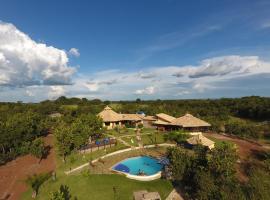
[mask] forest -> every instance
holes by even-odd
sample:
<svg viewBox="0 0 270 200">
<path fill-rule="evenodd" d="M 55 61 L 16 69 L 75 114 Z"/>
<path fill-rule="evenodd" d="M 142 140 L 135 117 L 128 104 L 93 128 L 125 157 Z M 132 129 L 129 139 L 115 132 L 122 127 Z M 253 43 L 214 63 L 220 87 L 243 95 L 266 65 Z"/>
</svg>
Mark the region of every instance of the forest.
<svg viewBox="0 0 270 200">
<path fill-rule="evenodd" d="M 188 112 L 207 121 L 212 124 L 212 131 L 219 132 L 225 132 L 229 134 L 233 134 L 243 138 L 269 140 L 270 136 L 270 127 L 269 123 L 270 117 L 270 98 L 254 96 L 239 98 L 205 99 L 197 100 L 159 100 L 144 101 L 140 99 L 133 101 L 104 101 L 97 99 L 92 100 L 75 98 L 68 98 L 63 96 L 53 101 L 48 100 L 37 103 L 31 103 L 15 102 L 17 103 L 4 102 L 0 103 L 0 163 L 4 163 L 9 160 L 16 158 L 19 155 L 23 155 L 32 152 L 42 158 L 43 153 L 36 150 L 44 148 L 42 142 L 36 140 L 54 129 L 58 121 L 48 116 L 53 113 L 61 113 L 64 117 L 61 124 L 62 128 L 70 127 L 72 137 L 74 141 L 70 145 L 70 149 L 79 148 L 90 135 L 76 134 L 85 131 L 81 129 L 89 130 L 93 133 L 97 133 L 101 123 L 96 116 L 106 105 L 110 105 L 115 111 L 125 113 L 135 113 L 142 110 L 146 115 L 154 115 L 161 112 L 178 117 Z M 90 124 L 86 127 L 82 124 Z"/>
</svg>

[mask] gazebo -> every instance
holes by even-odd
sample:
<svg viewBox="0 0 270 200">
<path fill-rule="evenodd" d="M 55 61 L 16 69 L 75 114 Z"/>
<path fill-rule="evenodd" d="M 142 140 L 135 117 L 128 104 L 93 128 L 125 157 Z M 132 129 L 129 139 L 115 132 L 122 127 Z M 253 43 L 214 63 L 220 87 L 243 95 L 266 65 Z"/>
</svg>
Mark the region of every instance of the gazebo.
<svg viewBox="0 0 270 200">
<path fill-rule="evenodd" d="M 199 135 L 196 135 L 188 139 L 187 138 L 187 143 L 190 145 L 194 146 L 195 145 L 200 145 L 198 144 L 205 146 L 211 150 L 212 149 L 215 147 L 215 142 L 214 142 L 211 140 L 207 138 L 201 134 L 197 134 Z"/>
<path fill-rule="evenodd" d="M 114 111 L 108 106 L 106 106 L 103 111 L 101 111 L 98 115 L 103 121 L 103 126 L 109 128 L 107 129 L 112 129 L 117 126 L 121 126 L 122 125 L 121 123 L 122 119 L 122 115 L 117 113 Z"/>
</svg>

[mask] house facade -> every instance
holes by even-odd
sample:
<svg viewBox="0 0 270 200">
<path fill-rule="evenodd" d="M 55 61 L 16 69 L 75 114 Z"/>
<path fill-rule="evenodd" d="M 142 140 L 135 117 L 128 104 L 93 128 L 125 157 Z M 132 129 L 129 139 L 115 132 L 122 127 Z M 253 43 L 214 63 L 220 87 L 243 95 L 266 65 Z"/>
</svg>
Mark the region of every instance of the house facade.
<svg viewBox="0 0 270 200">
<path fill-rule="evenodd" d="M 157 116 L 157 120 L 154 122 L 153 123 L 157 128 L 157 129 L 162 131 L 169 130 L 176 130 L 180 129 L 191 132 L 195 132 L 204 131 L 208 130 L 211 125 L 208 123 L 188 113 L 178 118 L 173 117 L 163 113 L 162 113 L 155 115 Z"/>
<path fill-rule="evenodd" d="M 114 111 L 108 106 L 106 106 L 103 111 L 102 111 L 96 116 L 99 116 L 103 121 L 103 127 L 107 127 L 107 129 L 112 129 L 116 127 L 132 126 L 136 127 L 140 124 L 142 123 L 142 118 L 137 114 L 121 114 Z"/>
</svg>

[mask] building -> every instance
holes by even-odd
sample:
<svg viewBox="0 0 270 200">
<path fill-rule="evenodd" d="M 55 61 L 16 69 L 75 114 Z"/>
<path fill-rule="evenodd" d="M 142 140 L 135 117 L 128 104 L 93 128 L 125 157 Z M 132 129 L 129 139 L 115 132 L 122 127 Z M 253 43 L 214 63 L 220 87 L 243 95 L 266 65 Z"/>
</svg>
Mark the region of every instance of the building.
<svg viewBox="0 0 270 200">
<path fill-rule="evenodd" d="M 142 117 L 143 122 L 143 126 L 146 128 L 155 128 L 154 124 L 153 123 L 158 119 L 154 116 L 146 116 Z"/>
<path fill-rule="evenodd" d="M 207 138 L 201 134 L 198 134 L 191 137 L 192 138 L 187 139 L 187 143 L 192 146 L 196 145 L 200 145 L 199 144 L 204 146 L 211 150 L 212 149 L 215 147 L 215 142 L 214 142 L 211 140 Z"/>
<path fill-rule="evenodd" d="M 142 120 L 143 121 L 140 115 L 138 114 L 119 114 L 122 115 L 122 119 L 121 124 L 125 125 L 134 126 L 136 127 L 138 124 L 142 124 Z"/>
<path fill-rule="evenodd" d="M 142 123 L 142 118 L 138 116 L 140 115 L 134 114 L 120 114 L 114 111 L 108 106 L 106 106 L 103 111 L 102 111 L 96 116 L 99 116 L 103 121 L 103 127 L 107 127 L 108 129 L 112 129 L 116 127 L 122 127 L 126 125 L 131 125 L 136 127 L 138 124 Z"/>
<path fill-rule="evenodd" d="M 184 116 L 177 118 L 172 121 L 170 125 L 178 127 L 180 127 L 185 130 L 193 132 L 199 131 L 203 131 L 208 130 L 208 129 L 211 125 L 208 123 L 190 114 L 185 114 Z"/>
<path fill-rule="evenodd" d="M 172 126 L 170 125 L 172 121 L 176 119 L 175 117 L 168 115 L 164 113 L 158 113 L 160 114 L 156 114 L 156 121 L 152 122 L 154 123 L 152 124 L 156 126 L 158 130 L 164 131 L 167 130 L 171 130 Z"/>
<path fill-rule="evenodd" d="M 182 129 L 191 132 L 206 131 L 211 125 L 208 123 L 190 114 L 185 114 L 185 115 L 178 118 L 173 117 L 169 115 L 162 113 L 155 115 L 157 116 L 157 120 L 154 122 L 153 123 L 157 128 L 159 130 L 163 130 L 161 131 L 168 130 L 175 130 Z"/>
</svg>

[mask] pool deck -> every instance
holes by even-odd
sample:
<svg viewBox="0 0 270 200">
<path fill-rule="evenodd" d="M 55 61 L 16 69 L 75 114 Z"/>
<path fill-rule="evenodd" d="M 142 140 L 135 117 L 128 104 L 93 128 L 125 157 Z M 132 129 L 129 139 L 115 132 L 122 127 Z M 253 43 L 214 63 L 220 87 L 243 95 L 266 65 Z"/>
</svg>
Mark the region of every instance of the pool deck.
<svg viewBox="0 0 270 200">
<path fill-rule="evenodd" d="M 112 172 L 116 172 L 116 173 L 125 175 L 127 178 L 140 181 L 150 181 L 155 180 L 161 178 L 161 171 L 158 171 L 157 173 L 150 175 L 135 175 L 125 172 L 116 170 L 113 168 L 125 160 L 130 159 L 128 158 L 125 159 L 117 163 L 110 168 L 110 169 Z"/>
<path fill-rule="evenodd" d="M 164 144 L 153 145 L 149 145 L 142 147 L 144 148 L 140 147 L 134 147 L 121 150 L 116 151 L 105 155 L 95 159 L 95 160 L 92 161 L 92 163 L 96 163 L 97 162 L 101 159 L 105 158 L 122 153 L 134 150 L 137 150 L 145 148 L 148 149 L 146 148 L 163 147 L 175 146 L 175 144 L 162 143 Z M 67 175 L 68 175 L 75 172 L 79 171 L 88 166 L 89 166 L 90 163 L 88 162 L 75 168 L 68 171 L 63 172 Z"/>
</svg>

